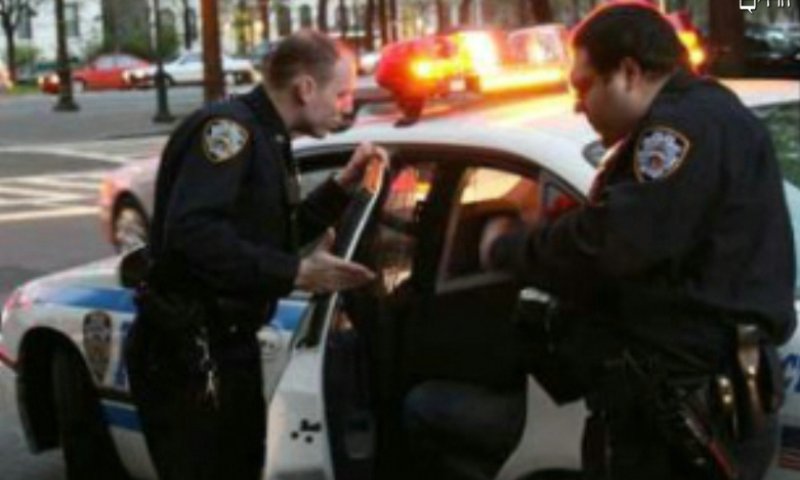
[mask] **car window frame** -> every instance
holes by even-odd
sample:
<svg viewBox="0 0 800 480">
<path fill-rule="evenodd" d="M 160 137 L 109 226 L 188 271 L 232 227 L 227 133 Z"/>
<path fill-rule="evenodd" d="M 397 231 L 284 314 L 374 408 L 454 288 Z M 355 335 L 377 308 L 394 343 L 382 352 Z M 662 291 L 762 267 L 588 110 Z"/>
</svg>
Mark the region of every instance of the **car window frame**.
<svg viewBox="0 0 800 480">
<path fill-rule="evenodd" d="M 448 210 L 445 236 L 435 275 L 435 295 L 447 294 L 464 290 L 489 286 L 508 281 L 511 276 L 508 272 L 494 271 L 487 271 L 453 277 L 448 274 L 448 267 L 450 263 L 460 210 L 460 202 L 467 173 L 470 169 L 486 168 L 516 175 L 535 180 L 538 185 L 539 205 L 539 215 L 543 211 L 546 192 L 549 187 L 553 186 L 568 194 L 580 204 L 585 203 L 585 196 L 576 188 L 546 168 L 539 162 L 533 158 L 496 150 L 467 148 L 462 147 L 465 157 L 459 171 L 459 186 L 454 190 Z"/>
</svg>

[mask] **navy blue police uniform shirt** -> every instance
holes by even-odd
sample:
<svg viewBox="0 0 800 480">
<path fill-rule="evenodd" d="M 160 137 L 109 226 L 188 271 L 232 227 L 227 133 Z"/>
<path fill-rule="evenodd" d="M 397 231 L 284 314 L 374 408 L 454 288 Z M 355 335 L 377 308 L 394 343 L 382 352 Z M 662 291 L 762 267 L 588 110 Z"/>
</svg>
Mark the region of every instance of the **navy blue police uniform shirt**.
<svg viewBox="0 0 800 480">
<path fill-rule="evenodd" d="M 288 294 L 293 288 L 299 265 L 298 247 L 316 238 L 335 222 L 346 206 L 350 196 L 331 177 L 300 202 L 297 169 L 292 154 L 289 133 L 263 88 L 259 86 L 246 95 L 210 104 L 187 118 L 172 135 L 163 154 L 156 185 L 154 216 L 149 245 L 155 264 L 169 265 L 160 270 L 167 271 L 167 287 L 206 292 L 266 304 Z"/>
<path fill-rule="evenodd" d="M 767 129 L 731 92 L 714 81 L 679 72 L 666 84 L 637 128 L 606 157 L 587 204 L 550 222 L 500 237 L 491 250 L 492 262 L 499 267 L 517 271 L 522 279 L 568 298 L 576 298 L 605 314 L 619 331 L 645 348 L 661 348 L 691 363 L 718 343 L 719 320 L 742 318 L 759 324 L 770 339 L 780 344 L 791 336 L 796 324 L 794 305 L 795 255 L 789 215 L 782 187 L 782 179 Z"/>
</svg>

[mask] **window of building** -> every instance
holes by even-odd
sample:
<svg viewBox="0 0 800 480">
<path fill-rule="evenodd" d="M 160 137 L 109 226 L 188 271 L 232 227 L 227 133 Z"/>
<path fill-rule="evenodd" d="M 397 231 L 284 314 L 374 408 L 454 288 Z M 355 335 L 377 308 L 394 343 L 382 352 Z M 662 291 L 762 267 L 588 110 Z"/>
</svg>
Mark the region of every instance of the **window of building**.
<svg viewBox="0 0 800 480">
<path fill-rule="evenodd" d="M 66 3 L 64 6 L 64 10 L 66 33 L 67 37 L 80 37 L 80 26 L 79 5 L 76 3 Z"/>
</svg>

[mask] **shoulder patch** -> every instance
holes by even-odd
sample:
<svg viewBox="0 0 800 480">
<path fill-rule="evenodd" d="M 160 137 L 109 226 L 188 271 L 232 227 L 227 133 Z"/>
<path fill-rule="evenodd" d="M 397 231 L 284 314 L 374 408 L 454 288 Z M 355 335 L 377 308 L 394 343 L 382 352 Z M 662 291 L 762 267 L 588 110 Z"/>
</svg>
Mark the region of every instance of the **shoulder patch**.
<svg viewBox="0 0 800 480">
<path fill-rule="evenodd" d="M 691 143 L 685 135 L 669 127 L 659 126 L 646 129 L 639 137 L 635 150 L 634 172 L 639 182 L 649 182 L 666 178 L 678 170 L 686 157 L 691 147 Z"/>
<path fill-rule="evenodd" d="M 214 118 L 206 122 L 202 135 L 203 150 L 207 159 L 216 164 L 224 162 L 238 155 L 246 145 L 250 135 L 246 128 L 239 123 L 233 120 L 225 118 Z"/>
</svg>

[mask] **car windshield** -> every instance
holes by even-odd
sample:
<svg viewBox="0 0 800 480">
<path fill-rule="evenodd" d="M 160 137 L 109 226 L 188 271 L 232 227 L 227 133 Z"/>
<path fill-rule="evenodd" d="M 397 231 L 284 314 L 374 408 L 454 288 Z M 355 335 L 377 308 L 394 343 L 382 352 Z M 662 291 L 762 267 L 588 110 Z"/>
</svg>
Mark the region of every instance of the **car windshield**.
<svg viewBox="0 0 800 480">
<path fill-rule="evenodd" d="M 770 131 L 774 142 L 776 154 L 780 164 L 784 178 L 784 187 L 787 202 L 790 212 L 794 238 L 795 251 L 800 253 L 800 137 L 797 132 L 800 131 L 800 102 L 792 102 L 757 108 L 755 112 L 766 124 Z M 800 281 L 796 285 L 796 289 L 800 294 Z M 800 259 L 800 255 L 796 255 L 796 262 Z M 800 263 L 797 263 L 798 269 L 800 271 Z"/>
</svg>

